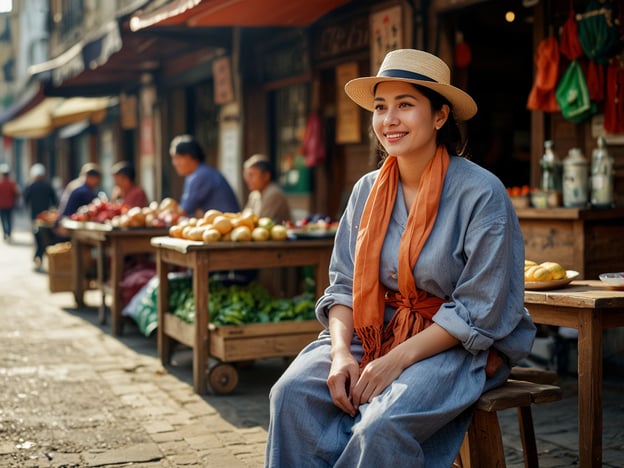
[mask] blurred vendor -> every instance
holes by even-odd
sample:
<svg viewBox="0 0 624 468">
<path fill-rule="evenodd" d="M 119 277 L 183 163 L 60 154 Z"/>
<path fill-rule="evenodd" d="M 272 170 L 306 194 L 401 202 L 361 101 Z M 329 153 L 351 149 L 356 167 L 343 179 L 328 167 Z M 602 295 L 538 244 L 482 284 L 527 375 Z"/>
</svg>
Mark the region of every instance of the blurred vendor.
<svg viewBox="0 0 624 468">
<path fill-rule="evenodd" d="M 244 162 L 243 171 L 243 178 L 250 192 L 248 198 L 245 208 L 251 210 L 260 217 L 267 217 L 272 218 L 274 222 L 281 223 L 292 219 L 290 207 L 286 195 L 282 189 L 273 179 L 273 167 L 270 161 L 265 155 L 259 154 L 255 154 Z"/>
<path fill-rule="evenodd" d="M 185 176 L 182 196 L 180 202 L 180 206 L 188 216 L 202 216 L 208 209 L 215 209 L 225 212 L 240 212 L 240 206 L 237 198 L 232 188 L 222 173 L 206 164 L 204 152 L 198 142 L 191 135 L 180 135 L 173 139 L 170 146 L 170 153 L 172 164 L 178 175 Z"/>
<path fill-rule="evenodd" d="M 97 196 L 99 187 L 101 182 L 101 172 L 98 166 L 92 166 L 86 171 L 83 183 L 71 192 L 65 206 L 59 216 L 59 218 L 69 217 L 73 214 L 76 213 L 81 206 L 87 205 L 93 201 Z"/>
<path fill-rule="evenodd" d="M 93 170 L 100 171 L 99 167 L 97 164 L 89 162 L 84 164 L 81 168 L 79 175 L 68 183 L 62 191 L 59 197 L 59 201 L 58 210 L 59 214 L 64 212 L 68 202 L 70 196 L 76 189 L 84 184 L 87 171 Z"/>
<path fill-rule="evenodd" d="M 142 187 L 135 183 L 135 169 L 131 164 L 125 161 L 121 161 L 113 165 L 112 170 L 115 186 L 112 191 L 111 196 L 111 200 L 118 203 L 122 203 L 130 208 L 135 207 L 144 207 L 148 206 L 148 202 L 146 194 Z"/>
</svg>

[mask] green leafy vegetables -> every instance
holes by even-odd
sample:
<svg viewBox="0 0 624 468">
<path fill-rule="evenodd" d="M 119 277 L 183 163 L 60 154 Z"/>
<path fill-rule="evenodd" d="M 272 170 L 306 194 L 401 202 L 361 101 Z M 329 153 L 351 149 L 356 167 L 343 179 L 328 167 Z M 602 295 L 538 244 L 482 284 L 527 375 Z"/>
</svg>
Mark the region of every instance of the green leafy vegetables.
<svg viewBox="0 0 624 468">
<path fill-rule="evenodd" d="M 256 323 L 267 323 L 285 321 L 299 321 L 315 319 L 315 295 L 310 292 L 305 292 L 290 299 L 280 298 L 273 298 L 267 290 L 257 282 L 253 281 L 246 285 L 224 285 L 221 281 L 210 280 L 209 285 L 209 300 L 210 322 L 217 326 Z M 191 282 L 183 282 L 169 283 L 169 310 L 182 320 L 188 323 L 193 323 L 195 316 L 195 304 Z"/>
</svg>

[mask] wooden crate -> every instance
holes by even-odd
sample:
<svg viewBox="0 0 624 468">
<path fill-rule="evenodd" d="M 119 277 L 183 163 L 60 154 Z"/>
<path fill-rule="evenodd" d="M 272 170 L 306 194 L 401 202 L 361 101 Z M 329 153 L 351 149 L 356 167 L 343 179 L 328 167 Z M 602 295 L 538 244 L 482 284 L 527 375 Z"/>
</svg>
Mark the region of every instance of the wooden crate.
<svg viewBox="0 0 624 468">
<path fill-rule="evenodd" d="M 296 356 L 303 348 L 317 337 L 322 329 L 321 324 L 315 320 L 291 321 L 272 323 L 249 324 L 234 326 L 219 326 L 209 325 L 210 339 L 210 355 L 224 362 L 233 362 L 274 357 L 289 357 Z"/>
<path fill-rule="evenodd" d="M 51 246 L 46 249 L 46 254 L 48 258 L 48 267 L 49 289 L 50 293 L 63 292 L 69 292 L 73 291 L 73 267 L 72 252 L 70 248 L 64 250 L 60 250 Z"/>
</svg>

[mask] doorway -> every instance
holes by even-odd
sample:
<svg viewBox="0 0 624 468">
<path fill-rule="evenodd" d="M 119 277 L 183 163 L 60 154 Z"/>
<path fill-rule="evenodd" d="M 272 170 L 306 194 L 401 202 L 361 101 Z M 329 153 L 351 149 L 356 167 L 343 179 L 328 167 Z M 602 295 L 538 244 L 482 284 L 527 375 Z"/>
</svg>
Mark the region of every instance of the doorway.
<svg viewBox="0 0 624 468">
<path fill-rule="evenodd" d="M 530 127 L 531 115 L 525 104 L 532 86 L 534 65 L 533 60 L 533 8 L 523 6 L 523 0 L 490 0 L 447 13 L 443 20 L 444 30 L 456 43 L 462 39 L 470 50 L 471 59 L 465 67 L 455 67 L 454 76 L 475 100 L 479 109 L 477 115 L 468 122 L 468 145 L 470 159 L 495 173 L 506 186 L 521 186 L 530 183 Z"/>
</svg>

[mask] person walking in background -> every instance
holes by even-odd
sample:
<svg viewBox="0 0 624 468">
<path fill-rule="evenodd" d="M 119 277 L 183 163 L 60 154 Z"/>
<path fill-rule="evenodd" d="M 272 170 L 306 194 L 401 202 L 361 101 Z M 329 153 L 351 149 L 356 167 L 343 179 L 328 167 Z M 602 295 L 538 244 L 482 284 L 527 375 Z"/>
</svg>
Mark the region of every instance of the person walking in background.
<svg viewBox="0 0 624 468">
<path fill-rule="evenodd" d="M 17 204 L 21 193 L 19 186 L 10 176 L 10 169 L 8 164 L 0 164 L 0 171 L 1 175 L 0 182 L 0 217 L 3 230 L 4 240 L 10 242 L 11 240 L 13 215 L 13 211 Z"/>
<path fill-rule="evenodd" d="M 30 182 L 24 189 L 23 196 L 25 204 L 29 207 L 33 233 L 35 241 L 35 247 L 34 262 L 36 268 L 40 268 L 45 250 L 46 246 L 52 242 L 52 233 L 51 229 L 43 227 L 37 225 L 37 218 L 41 213 L 57 206 L 58 202 L 56 192 L 49 181 L 46 178 L 46 170 L 42 163 L 35 163 L 30 170 Z"/>
<path fill-rule="evenodd" d="M 330 284 L 316 303 L 316 314 L 324 329 L 316 340 L 303 349 L 272 388 L 265 467 L 309 466 L 314 467 L 451 467 L 472 417 L 471 408 L 483 392 L 503 384 L 514 365 L 529 355 L 537 329 L 524 305 L 524 242 L 517 216 L 503 184 L 495 175 L 462 156 L 465 145 L 457 122 L 471 119 L 478 107 L 470 96 L 451 84 L 450 69 L 440 58 L 420 50 L 404 49 L 388 52 L 376 76 L 357 78 L 345 84 L 346 94 L 358 105 L 372 112 L 372 129 L 387 154 L 380 168 L 365 175 L 356 182 L 336 234 L 329 272 Z"/>
<path fill-rule="evenodd" d="M 250 210 L 258 216 L 271 218 L 275 223 L 282 223 L 293 219 L 286 195 L 282 189 L 273 179 L 273 167 L 267 156 L 260 154 L 255 154 L 245 161 L 243 167 L 243 178 L 250 192 L 248 196 L 247 202 L 244 208 Z"/>
<path fill-rule="evenodd" d="M 149 203 L 144 189 L 135 183 L 135 169 L 131 164 L 125 161 L 121 161 L 113 165 L 112 172 L 115 184 L 111 194 L 111 201 L 123 204 L 130 208 L 135 207 L 146 207 Z"/>
<path fill-rule="evenodd" d="M 190 135 L 179 135 L 174 138 L 170 145 L 170 154 L 173 166 L 177 174 L 185 177 L 182 196 L 180 201 L 180 205 L 187 215 L 199 217 L 209 209 L 215 209 L 225 212 L 240 212 L 240 204 L 232 188 L 222 173 L 206 164 L 203 150 L 195 138 Z"/>
</svg>

